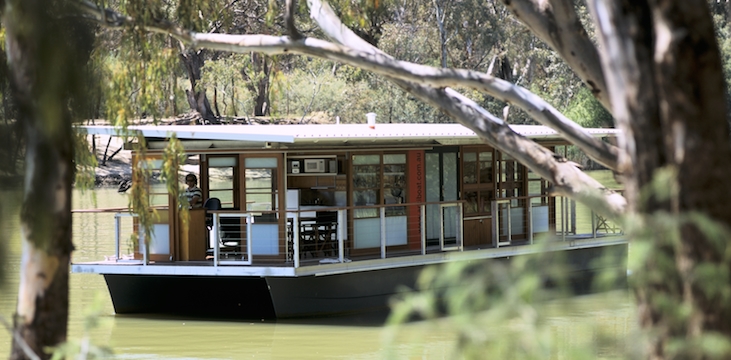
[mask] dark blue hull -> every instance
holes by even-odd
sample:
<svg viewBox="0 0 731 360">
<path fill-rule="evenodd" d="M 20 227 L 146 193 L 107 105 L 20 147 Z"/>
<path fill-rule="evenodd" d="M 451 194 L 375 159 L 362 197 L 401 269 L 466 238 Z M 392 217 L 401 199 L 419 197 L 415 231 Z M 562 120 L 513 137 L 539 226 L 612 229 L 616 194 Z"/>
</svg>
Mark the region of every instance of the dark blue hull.
<svg viewBox="0 0 731 360">
<path fill-rule="evenodd" d="M 393 295 L 415 288 L 417 278 L 424 265 L 317 276 L 279 277 L 214 276 L 130 275 L 104 274 L 117 314 L 159 314 L 182 315 L 218 318 L 260 319 L 325 316 L 386 309 Z M 562 257 L 569 271 L 567 277 L 575 292 L 590 292 L 592 280 L 599 271 L 614 270 L 619 276 L 618 284 L 624 285 L 628 244 L 615 245 L 555 252 L 551 257 Z M 508 258 L 496 259 L 478 260 L 484 262 L 506 261 Z M 610 255 L 601 262 L 595 261 L 606 255 Z"/>
</svg>

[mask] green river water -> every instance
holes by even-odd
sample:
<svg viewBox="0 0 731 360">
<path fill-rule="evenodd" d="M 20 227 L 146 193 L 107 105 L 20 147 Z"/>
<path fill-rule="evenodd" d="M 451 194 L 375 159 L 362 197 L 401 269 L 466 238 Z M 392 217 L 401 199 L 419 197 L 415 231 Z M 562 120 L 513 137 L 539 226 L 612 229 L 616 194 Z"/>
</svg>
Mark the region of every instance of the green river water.
<svg viewBox="0 0 731 360">
<path fill-rule="evenodd" d="M 315 320 L 281 321 L 205 321 L 197 319 L 140 317 L 115 315 L 102 275 L 72 274 L 70 280 L 70 302 L 69 339 L 77 341 L 88 337 L 94 345 L 111 347 L 117 359 L 379 359 L 383 358 L 406 359 L 454 359 L 456 341 L 454 320 L 448 318 L 432 321 L 411 322 L 394 329 L 383 324 L 383 317 L 346 317 Z M 579 347 L 588 349 L 591 358 L 620 359 L 636 348 L 632 339 L 637 331 L 633 304 L 627 290 L 571 297 L 538 305 L 535 309 L 545 317 L 553 345 L 547 358 L 558 359 L 572 358 L 573 351 Z M 74 261 L 93 261 L 113 253 L 113 218 L 111 214 L 78 214 L 74 214 Z M 17 212 L 2 214 L 7 221 L 0 224 L 8 254 L 2 265 L 5 275 L 4 285 L 0 289 L 0 317 L 9 322 L 15 309 L 19 278 L 20 246 Z M 111 187 L 84 192 L 74 191 L 74 208 L 101 208 L 126 206 L 128 198 Z M 10 335 L 7 329 L 0 328 L 0 359 L 10 352 Z M 95 309 L 99 312 L 99 325 L 88 332 L 84 331 L 86 315 Z M 0 195 L 4 199 L 9 199 L 6 191 Z M 488 353 L 484 358 L 492 358 Z"/>
</svg>

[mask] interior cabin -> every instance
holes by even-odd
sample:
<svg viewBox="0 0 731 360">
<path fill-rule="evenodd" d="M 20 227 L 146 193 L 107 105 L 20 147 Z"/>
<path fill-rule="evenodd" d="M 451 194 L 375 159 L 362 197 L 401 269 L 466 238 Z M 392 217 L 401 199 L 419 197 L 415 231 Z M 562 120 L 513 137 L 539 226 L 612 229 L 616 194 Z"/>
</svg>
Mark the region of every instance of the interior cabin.
<svg viewBox="0 0 731 360">
<path fill-rule="evenodd" d="M 205 208 L 188 210 L 189 220 L 182 220 L 178 199 L 168 194 L 164 185 L 150 185 L 150 204 L 159 212 L 148 251 L 138 248 L 135 257 L 158 261 L 176 261 L 295 266 L 460 250 L 483 249 L 529 244 L 544 236 L 566 236 L 573 215 L 563 201 L 548 195 L 549 183 L 509 156 L 485 144 L 470 130 L 458 124 L 317 125 L 141 126 L 128 128 L 134 135 L 146 138 L 144 156 L 132 146 L 135 165 L 159 170 L 163 151 L 173 133 L 181 142 L 188 158 L 179 182 L 190 172 L 197 175 Z M 567 143 L 546 126 L 511 126 L 517 132 L 554 151 Z M 616 136 L 615 129 L 588 129 L 596 137 Z M 88 126 L 88 134 L 115 134 L 111 128 Z"/>
</svg>

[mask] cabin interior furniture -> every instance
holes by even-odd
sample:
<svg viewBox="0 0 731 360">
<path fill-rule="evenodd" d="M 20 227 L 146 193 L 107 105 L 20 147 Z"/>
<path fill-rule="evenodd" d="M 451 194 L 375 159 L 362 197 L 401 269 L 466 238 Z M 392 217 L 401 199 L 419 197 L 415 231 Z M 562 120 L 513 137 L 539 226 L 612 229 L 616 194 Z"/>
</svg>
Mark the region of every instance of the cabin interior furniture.
<svg viewBox="0 0 731 360">
<path fill-rule="evenodd" d="M 301 257 L 306 257 L 308 253 L 312 257 L 332 256 L 335 252 L 337 237 L 337 211 L 317 211 L 315 218 L 300 218 L 300 241 Z"/>
<path fill-rule="evenodd" d="M 237 217 L 220 217 L 219 234 L 219 241 L 222 256 L 226 257 L 243 255 L 244 251 L 243 245 L 246 243 L 246 219 Z"/>
<path fill-rule="evenodd" d="M 337 239 L 337 211 L 318 211 L 316 214 L 316 224 L 318 235 L 316 239 L 316 245 L 318 253 L 320 253 L 324 256 L 331 256 L 335 254 L 336 243 Z"/>
<path fill-rule="evenodd" d="M 301 258 L 306 258 L 308 254 L 312 257 L 315 257 L 316 247 L 316 240 L 318 236 L 318 230 L 313 218 L 300 218 L 300 228 L 299 232 L 300 240 L 300 252 Z"/>
<path fill-rule="evenodd" d="M 213 225 L 213 216 L 208 210 L 221 210 L 221 200 L 215 197 L 211 197 L 204 202 L 203 207 L 206 210 L 205 215 L 205 224 L 209 231 L 211 230 Z"/>
<path fill-rule="evenodd" d="M 238 228 L 240 224 L 239 219 L 223 218 L 222 217 L 218 237 L 222 253 L 224 256 L 240 254 L 241 237 L 234 234 L 241 234 Z M 211 240 L 212 236 L 211 232 L 213 229 L 213 214 L 209 211 L 222 210 L 221 200 L 215 197 L 211 197 L 205 201 L 203 207 L 205 211 L 205 225 L 208 235 L 204 237 Z M 205 247 L 209 256 L 207 258 L 212 259 L 213 251 L 209 240 Z"/>
</svg>

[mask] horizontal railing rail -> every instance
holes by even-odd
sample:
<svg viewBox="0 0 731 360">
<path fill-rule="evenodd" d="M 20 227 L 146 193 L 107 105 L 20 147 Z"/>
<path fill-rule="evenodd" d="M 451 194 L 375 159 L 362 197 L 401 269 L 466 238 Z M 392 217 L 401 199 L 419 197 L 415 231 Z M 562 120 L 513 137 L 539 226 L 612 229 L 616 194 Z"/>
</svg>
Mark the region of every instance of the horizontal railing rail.
<svg viewBox="0 0 731 360">
<path fill-rule="evenodd" d="M 596 237 L 600 236 L 599 232 L 603 231 L 608 234 L 621 234 L 622 230 L 619 225 L 603 217 L 589 208 L 566 197 L 552 197 L 544 195 L 537 195 L 492 200 L 491 206 L 492 212 L 491 216 L 497 247 L 504 246 L 511 246 L 516 239 L 523 240 L 533 245 L 536 235 L 545 234 L 565 240 L 569 237 Z M 541 199 L 538 203 L 535 199 Z"/>
</svg>

